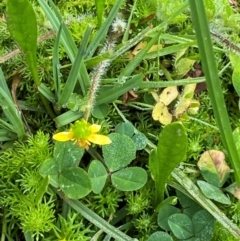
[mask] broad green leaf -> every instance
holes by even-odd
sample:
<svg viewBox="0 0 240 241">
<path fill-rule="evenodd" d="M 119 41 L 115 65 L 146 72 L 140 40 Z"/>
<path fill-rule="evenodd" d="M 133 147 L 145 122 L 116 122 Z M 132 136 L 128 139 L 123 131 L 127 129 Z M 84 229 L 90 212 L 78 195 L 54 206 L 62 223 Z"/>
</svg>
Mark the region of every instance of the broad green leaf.
<svg viewBox="0 0 240 241">
<path fill-rule="evenodd" d="M 164 232 L 160 231 L 158 231 L 154 233 L 146 240 L 149 241 L 173 241 L 172 237 L 168 234 Z"/>
<path fill-rule="evenodd" d="M 123 191 L 132 191 L 137 190 L 141 188 L 146 184 L 147 180 L 147 175 L 146 171 L 142 168 L 138 167 L 129 167 L 118 171 L 112 174 L 111 179 L 112 179 L 112 183 L 116 188 L 117 189 Z"/>
<path fill-rule="evenodd" d="M 31 4 L 28 0 L 7 0 L 6 3 L 7 22 L 9 30 L 12 36 L 19 46 L 25 55 L 26 61 L 28 65 L 33 76 L 34 80 L 37 85 L 40 85 L 40 81 L 38 77 L 37 64 L 36 54 L 37 46 L 37 23 L 36 16 Z"/>
<path fill-rule="evenodd" d="M 109 135 L 109 137 L 112 141 L 112 143 L 108 145 L 104 145 L 102 148 L 104 160 L 107 166 L 111 172 L 117 171 L 118 170 L 126 166 L 131 163 L 131 162 L 136 156 L 136 148 L 134 143 L 131 138 L 125 135 L 117 133 L 113 133 Z"/>
<path fill-rule="evenodd" d="M 197 183 L 199 187 L 203 193 L 207 198 L 211 199 L 223 204 L 230 205 L 231 203 L 230 199 L 221 191 L 221 189 L 208 183 L 207 182 L 198 180 Z"/>
<path fill-rule="evenodd" d="M 155 181 L 156 191 L 156 206 L 164 199 L 164 195 L 165 185 L 169 176 L 175 167 L 183 161 L 186 155 L 187 145 L 187 136 L 186 131 L 183 125 L 179 122 L 174 122 L 164 127 L 159 136 L 159 141 L 156 149 L 150 153 L 149 163 L 149 167 L 153 177 Z"/>
<path fill-rule="evenodd" d="M 50 176 L 50 184 L 56 188 L 60 187 L 59 186 L 58 180 L 59 168 L 57 161 L 53 158 L 51 158 L 46 160 L 45 160 L 41 166 L 39 170 L 40 175 L 44 177 L 45 178 L 46 176 Z"/>
<path fill-rule="evenodd" d="M 204 210 L 200 210 L 193 216 L 192 220 L 194 231 L 195 236 L 199 238 L 200 238 L 201 241 L 207 241 L 212 240 L 212 239 L 214 235 L 214 230 L 215 220 L 214 218 L 208 211 Z"/>
<path fill-rule="evenodd" d="M 74 199 L 78 199 L 83 197 L 87 195 L 91 192 L 92 186 L 90 178 L 89 178 L 87 173 L 81 168 L 77 167 L 74 167 L 70 169 L 63 170 L 59 176 L 59 185 L 64 194 L 69 198 Z"/>
<path fill-rule="evenodd" d="M 92 191 L 97 194 L 98 193 L 100 193 L 104 187 L 105 184 L 108 176 L 108 174 L 104 166 L 101 162 L 97 160 L 93 160 L 89 165 L 88 174 L 92 182 Z"/>
<path fill-rule="evenodd" d="M 107 104 L 101 104 L 103 105 L 99 105 L 95 107 L 94 108 L 92 112 L 92 114 L 95 118 L 99 119 L 103 119 L 106 118 L 110 110 L 109 105 Z"/>
<path fill-rule="evenodd" d="M 145 135 L 143 133 L 139 132 L 133 136 L 132 139 L 134 142 L 136 146 L 137 151 L 138 150 L 141 150 L 145 148 L 147 144 L 147 139 Z"/>
<path fill-rule="evenodd" d="M 192 235 L 193 237 L 193 227 L 191 219 L 185 214 L 178 213 L 180 214 L 174 214 L 169 217 L 168 222 L 170 228 L 174 235 L 179 239 L 186 239 L 191 237 Z"/>
<path fill-rule="evenodd" d="M 68 142 L 55 142 L 54 155 L 54 157 L 58 164 L 60 173 L 64 169 L 72 168 L 70 167 L 78 166 L 82 157 L 84 153 L 84 149 L 75 144 L 71 141 L 66 141 Z"/>
<path fill-rule="evenodd" d="M 179 213 L 180 213 L 180 210 L 177 208 L 171 205 L 165 205 L 161 207 L 160 208 L 160 209 L 158 213 L 158 216 L 157 220 L 158 224 L 162 229 L 166 231 L 170 231 L 170 228 L 168 222 L 169 217 L 174 214 Z"/>
<path fill-rule="evenodd" d="M 120 123 L 115 127 L 115 132 L 126 135 L 130 137 L 132 137 L 134 133 L 134 127 L 132 123 L 128 121 Z"/>
</svg>

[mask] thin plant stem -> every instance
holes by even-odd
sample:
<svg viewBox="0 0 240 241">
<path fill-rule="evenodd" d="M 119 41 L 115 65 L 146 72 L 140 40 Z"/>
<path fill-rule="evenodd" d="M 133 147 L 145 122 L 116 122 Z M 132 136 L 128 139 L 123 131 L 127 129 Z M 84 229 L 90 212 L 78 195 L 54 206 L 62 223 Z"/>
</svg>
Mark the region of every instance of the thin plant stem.
<svg viewBox="0 0 240 241">
<path fill-rule="evenodd" d="M 227 111 L 226 105 L 224 100 L 223 93 L 218 75 L 218 71 L 214 57 L 213 49 L 208 25 L 204 6 L 203 1 L 197 0 L 189 0 L 190 8 L 191 8 L 192 20 L 196 31 L 196 35 L 199 48 L 200 55 L 204 73 L 206 78 L 207 86 L 213 109 L 216 120 L 217 126 L 218 126 L 223 144 L 226 149 L 229 156 L 229 159 L 234 170 L 235 178 L 238 185 L 240 186 L 240 168 L 239 155 L 233 138 L 232 131 Z"/>
</svg>

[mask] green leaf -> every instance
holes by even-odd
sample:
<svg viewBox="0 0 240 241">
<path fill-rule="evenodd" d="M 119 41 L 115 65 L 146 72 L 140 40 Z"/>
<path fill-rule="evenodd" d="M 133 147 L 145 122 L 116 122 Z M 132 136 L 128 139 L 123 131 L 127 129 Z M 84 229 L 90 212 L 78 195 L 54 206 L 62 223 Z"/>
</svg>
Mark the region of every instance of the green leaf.
<svg viewBox="0 0 240 241">
<path fill-rule="evenodd" d="M 203 153 L 200 158 L 197 164 L 205 180 L 209 183 L 215 186 L 219 187 L 223 186 L 223 185 L 228 178 L 230 173 L 230 168 L 227 164 L 225 160 L 225 156 L 223 152 L 218 150 L 208 150 Z"/>
<path fill-rule="evenodd" d="M 177 190 L 177 195 L 179 199 L 181 206 L 182 204 L 183 209 L 183 213 L 187 215 L 191 218 L 195 215 L 194 214 L 200 210 L 202 210 L 202 207 L 193 200 L 191 199 L 187 196 L 181 192 Z"/>
<path fill-rule="evenodd" d="M 147 144 L 147 139 L 145 135 L 143 133 L 139 132 L 133 136 L 132 139 L 134 142 L 136 146 L 137 151 L 138 150 L 141 150 L 145 148 Z"/>
<path fill-rule="evenodd" d="M 103 105 L 99 105 L 95 107 L 94 108 L 92 112 L 93 117 L 94 117 L 98 119 L 102 119 L 106 118 L 110 110 L 109 105 L 105 104 L 101 104 Z"/>
<path fill-rule="evenodd" d="M 74 121 L 83 117 L 83 112 L 77 111 L 72 111 L 70 110 L 60 115 L 54 119 L 58 128 L 68 124 Z"/>
<path fill-rule="evenodd" d="M 37 204 L 41 203 L 43 195 L 47 192 L 48 186 L 50 181 L 50 177 L 48 174 L 43 180 L 40 185 L 37 191 L 36 195 L 36 199 L 35 199 Z"/>
<path fill-rule="evenodd" d="M 97 194 L 101 192 L 104 187 L 105 184 L 108 176 L 108 174 L 104 166 L 101 162 L 97 160 L 93 160 L 89 165 L 88 174 L 92 182 L 92 191 Z"/>
<path fill-rule="evenodd" d="M 153 177 L 155 181 L 156 191 L 156 206 L 164 199 L 164 195 L 165 185 L 169 176 L 175 167 L 183 161 L 186 155 L 187 145 L 187 135 L 184 126 L 179 122 L 174 122 L 164 127 L 159 136 L 159 141 L 156 149 L 150 153 L 149 162 L 149 167 Z"/>
<path fill-rule="evenodd" d="M 117 14 L 121 5 L 123 1 L 124 0 L 117 0 L 119 1 L 115 1 L 115 3 L 104 23 L 102 24 L 100 29 L 99 29 L 89 45 L 87 51 L 87 57 L 92 57 L 92 56 L 98 47 L 101 42 L 105 39 L 108 32 L 109 28 Z M 100 0 L 102 1 L 104 0 Z"/>
<path fill-rule="evenodd" d="M 2 110 L 7 118 L 7 120 L 13 125 L 8 125 L 9 129 L 14 133 L 16 133 L 19 139 L 22 139 L 26 134 L 24 126 L 20 113 L 16 107 L 15 104 L 12 99 L 8 94 L 9 93 L 4 91 L 6 90 L 0 87 L 0 105 Z M 1 120 L 3 125 L 4 121 L 2 120 Z M 7 127 L 5 124 L 5 129 L 7 129 Z"/>
<path fill-rule="evenodd" d="M 193 60 L 188 58 L 182 58 L 178 61 L 177 62 L 175 66 L 176 70 L 177 74 L 176 72 L 178 78 L 181 78 L 191 70 L 193 66 L 196 61 L 197 60 Z"/>
<path fill-rule="evenodd" d="M 27 63 L 33 76 L 34 80 L 37 85 L 40 85 L 40 81 L 38 77 L 37 64 L 36 54 L 37 46 L 37 23 L 36 16 L 31 4 L 28 0 L 6 0 L 6 8 L 7 6 L 6 12 L 8 17 L 7 22 L 9 30 L 12 36 L 19 46 L 22 51 L 24 52 Z"/>
<path fill-rule="evenodd" d="M 165 207 L 165 206 L 174 205 L 177 203 L 178 198 L 175 196 L 171 196 L 165 199 L 156 207 L 155 212 L 157 212 Z"/>
<path fill-rule="evenodd" d="M 55 144 L 54 153 L 54 157 L 58 164 L 59 168 L 59 172 L 60 172 L 65 169 L 72 168 L 70 167 L 78 166 L 82 157 L 84 153 L 84 149 L 75 144 L 71 141 L 66 141 L 68 142 L 56 142 Z"/>
<path fill-rule="evenodd" d="M 168 234 L 164 232 L 160 231 L 158 231 L 154 233 L 146 240 L 149 241 L 173 241 L 172 237 Z"/>
<path fill-rule="evenodd" d="M 127 121 L 125 122 L 119 123 L 115 128 L 115 132 L 126 135 L 130 137 L 132 137 L 134 133 L 134 128 L 133 124 L 129 121 Z"/>
<path fill-rule="evenodd" d="M 146 184 L 147 180 L 147 175 L 146 171 L 142 168 L 138 167 L 129 167 L 118 171 L 112 174 L 111 179 L 112 179 L 112 183 L 116 188 L 117 189 L 123 191 L 132 191 L 137 190 L 141 188 Z"/>
<path fill-rule="evenodd" d="M 117 84 L 115 85 L 111 88 L 106 90 L 103 88 L 100 89 L 99 94 L 96 99 L 96 105 L 98 105 L 106 103 L 110 103 L 114 101 L 120 96 L 132 89 L 139 86 L 141 84 L 143 76 L 140 74 L 138 74 L 129 79 L 123 84 Z"/>
<path fill-rule="evenodd" d="M 239 56 L 235 54 L 231 53 L 229 54 L 231 55 L 229 55 L 232 66 L 233 67 L 232 80 L 233 85 L 238 95 L 239 97 L 240 95 L 240 61 L 239 63 L 240 59 Z"/>
<path fill-rule="evenodd" d="M 170 231 L 170 228 L 168 222 L 169 217 L 174 214 L 179 213 L 180 213 L 180 210 L 177 208 L 171 205 L 163 205 L 162 207 L 161 205 L 159 212 L 158 211 L 158 216 L 157 220 L 158 224 L 162 229 L 166 231 Z"/>
<path fill-rule="evenodd" d="M 59 167 L 57 162 L 54 158 L 50 158 L 50 159 L 45 160 L 42 164 L 39 170 L 40 175 L 44 177 L 48 176 L 49 174 L 50 178 L 50 181 L 49 181 L 51 185 L 57 188 L 59 187 L 58 177 L 59 171 L 58 173 Z"/>
<path fill-rule="evenodd" d="M 87 195 L 91 192 L 92 187 L 91 185 L 91 181 L 86 172 L 81 168 L 77 167 L 73 167 L 73 168 L 67 170 L 63 170 L 61 174 L 59 176 L 59 185 L 64 194 L 69 198 L 74 199 L 78 199 L 83 197 Z"/>
<path fill-rule="evenodd" d="M 203 1 L 195 0 L 188 0 L 191 11 L 191 18 L 195 28 L 196 36 L 199 48 L 199 51 L 204 74 L 205 74 L 208 90 L 208 94 L 209 94 L 214 113 L 214 116 L 221 135 L 221 140 L 227 152 L 232 166 L 234 170 L 235 180 L 240 186 L 240 164 L 239 160 L 240 158 L 236 148 L 232 134 L 231 124 L 228 115 L 220 80 L 219 77 L 212 45 L 211 40 L 209 29 L 209 24 L 206 17 L 205 9 Z"/>
<path fill-rule="evenodd" d="M 104 12 L 105 0 L 95 0 L 95 3 L 97 15 L 98 24 L 98 28 L 100 28 L 102 24 L 102 20 Z"/>
<path fill-rule="evenodd" d="M 221 191 L 221 189 L 208 183 L 207 182 L 198 180 L 197 183 L 199 187 L 205 196 L 210 199 L 214 200 L 220 203 L 227 204 L 225 205 L 230 205 L 231 203 L 230 199 Z"/>
<path fill-rule="evenodd" d="M 193 216 L 192 220 L 194 231 L 195 236 L 199 238 L 200 238 L 201 241 L 207 241 L 212 240 L 212 239 L 214 235 L 214 230 L 215 220 L 214 218 L 208 211 L 204 210 L 200 210 Z"/>
<path fill-rule="evenodd" d="M 191 219 L 185 214 L 178 213 L 180 214 L 174 214 L 169 217 L 168 222 L 170 228 L 175 236 L 179 239 L 186 239 L 191 237 L 192 235 L 193 237 L 193 227 Z"/>
<path fill-rule="evenodd" d="M 124 69 L 121 70 L 119 77 L 120 78 L 131 76 L 132 72 L 138 67 L 140 63 L 144 58 L 147 53 L 154 44 L 159 38 L 160 32 L 157 32 L 153 38 L 148 42 L 146 46 L 139 51 L 133 59 L 131 59 L 131 60 Z"/>
<path fill-rule="evenodd" d="M 136 148 L 134 143 L 131 138 L 125 135 L 117 133 L 113 133 L 109 135 L 109 137 L 112 141 L 112 143 L 108 145 L 104 145 L 102 148 L 104 160 L 107 166 L 111 172 L 117 171 L 118 170 L 126 166 L 131 163 L 131 162 L 136 156 Z"/>
<path fill-rule="evenodd" d="M 86 50 L 85 48 L 86 46 L 91 33 L 91 29 L 89 28 L 87 28 L 84 35 L 83 40 L 85 44 L 86 45 L 81 44 L 76 57 L 73 62 L 72 67 L 68 76 L 62 92 L 59 97 L 58 104 L 60 106 L 62 106 L 67 103 L 76 85 L 78 77 L 78 73 L 80 72 L 80 68 L 83 67 L 84 67 L 83 58 L 84 60 L 84 54 Z M 85 87 L 81 86 L 83 89 L 83 93 L 85 92 L 84 88 Z"/>
</svg>

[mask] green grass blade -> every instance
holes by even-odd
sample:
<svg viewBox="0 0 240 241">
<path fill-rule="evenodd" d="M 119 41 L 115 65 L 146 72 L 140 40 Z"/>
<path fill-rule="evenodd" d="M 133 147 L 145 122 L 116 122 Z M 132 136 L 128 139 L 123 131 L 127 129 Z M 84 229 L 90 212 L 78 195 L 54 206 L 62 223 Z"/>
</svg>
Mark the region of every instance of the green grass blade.
<svg viewBox="0 0 240 241">
<path fill-rule="evenodd" d="M 100 28 L 102 24 L 102 21 L 104 12 L 105 0 L 95 0 L 96 11 L 97 15 L 98 24 L 98 28 Z"/>
<path fill-rule="evenodd" d="M 8 96 L 9 98 L 13 98 L 12 97 L 7 84 L 1 68 L 0 66 L 0 86 Z"/>
<path fill-rule="evenodd" d="M 0 142 L 5 141 L 15 140 L 17 139 L 17 135 L 12 134 L 11 131 L 9 134 L 9 131 L 5 129 L 0 129 Z"/>
<path fill-rule="evenodd" d="M 0 87 L 0 105 L 4 113 L 7 118 L 7 120 L 11 123 L 13 127 L 11 131 L 17 134 L 18 138 L 21 139 L 25 136 L 26 133 L 25 130 L 23 122 L 21 118 L 21 114 L 20 113 L 16 107 L 12 99 L 5 93 L 4 89 Z"/>
<path fill-rule="evenodd" d="M 96 106 L 99 105 L 106 103 L 109 103 L 115 101 L 118 97 L 122 95 L 128 91 L 134 88 L 139 86 L 142 82 L 143 81 L 142 77 L 143 76 L 139 74 L 135 76 L 125 82 L 124 84 L 115 86 L 112 88 L 105 91 L 104 90 L 100 90 L 100 94 L 97 96 L 96 101 Z"/>
<path fill-rule="evenodd" d="M 56 123 L 56 125 L 58 128 L 68 124 L 78 119 L 83 117 L 83 113 L 78 111 L 75 112 L 70 110 L 62 114 L 54 119 Z"/>
<path fill-rule="evenodd" d="M 61 94 L 60 95 L 58 102 L 58 105 L 61 106 L 67 102 L 71 94 L 72 94 L 77 82 L 78 74 L 79 73 L 81 68 L 84 68 L 84 62 L 83 64 L 84 55 L 84 51 L 85 53 L 87 43 L 90 36 L 91 30 L 90 28 L 87 28 L 83 38 L 83 42 L 80 47 L 76 58 L 74 61 L 68 77 L 63 90 Z M 83 91 L 83 93 L 86 93 L 87 89 L 86 91 L 87 86 L 90 86 L 90 83 L 83 82 L 87 80 L 84 80 L 80 82 L 81 87 Z"/>
<path fill-rule="evenodd" d="M 95 51 L 98 47 L 101 42 L 105 39 L 109 28 L 117 14 L 121 5 L 123 1 L 124 0 L 117 0 L 115 4 L 109 14 L 105 21 L 102 25 L 101 27 L 96 34 L 94 38 L 89 45 L 88 49 L 87 50 L 87 58 L 88 58 L 92 57 Z"/>
<path fill-rule="evenodd" d="M 59 55 L 59 51 L 60 39 L 62 31 L 62 25 L 61 23 L 59 30 L 58 30 L 54 45 L 53 52 L 52 66 L 53 70 L 53 77 L 55 92 L 56 101 L 58 101 L 60 94 L 60 86 L 61 82 L 60 77 L 60 68 Z"/>
<path fill-rule="evenodd" d="M 100 229 L 104 231 L 104 232 L 108 234 L 116 240 L 121 241 L 133 241 L 135 240 L 124 233 L 117 228 L 116 228 L 103 219 L 91 210 L 85 205 L 79 201 L 77 200 L 72 200 L 68 198 L 60 192 L 57 191 L 58 195 L 74 209 L 79 213 L 85 218 L 95 225 Z"/>
<path fill-rule="evenodd" d="M 131 74 L 139 64 L 144 58 L 144 57 L 152 46 L 157 40 L 159 37 L 159 33 L 155 35 L 141 51 L 133 58 L 121 72 L 119 78 L 121 78 L 126 77 L 131 75 Z"/>
<path fill-rule="evenodd" d="M 208 25 L 205 11 L 203 1 L 197 0 L 189 0 L 191 11 L 192 19 L 196 31 L 196 35 L 199 48 L 200 55 L 204 73 L 206 78 L 207 84 L 208 89 L 216 120 L 217 124 L 219 128 L 223 144 L 227 151 L 233 168 L 235 173 L 235 177 L 239 186 L 240 184 L 240 166 L 239 157 L 234 141 L 227 111 L 218 75 L 218 71 L 216 66 Z"/>
<path fill-rule="evenodd" d="M 62 28 L 61 41 L 71 61 L 73 62 L 76 56 L 77 52 L 77 46 L 76 46 L 70 33 L 62 19 L 60 14 L 58 12 L 56 7 L 52 1 L 50 0 L 49 1 L 51 5 L 51 9 L 50 7 L 45 0 L 38 0 L 38 2 L 43 10 L 55 31 L 58 32 L 61 24 L 62 24 Z"/>
<path fill-rule="evenodd" d="M 55 96 L 51 91 L 45 84 L 41 83 L 39 87 L 38 88 L 39 92 L 46 98 L 51 102 L 54 103 L 55 101 Z"/>
</svg>

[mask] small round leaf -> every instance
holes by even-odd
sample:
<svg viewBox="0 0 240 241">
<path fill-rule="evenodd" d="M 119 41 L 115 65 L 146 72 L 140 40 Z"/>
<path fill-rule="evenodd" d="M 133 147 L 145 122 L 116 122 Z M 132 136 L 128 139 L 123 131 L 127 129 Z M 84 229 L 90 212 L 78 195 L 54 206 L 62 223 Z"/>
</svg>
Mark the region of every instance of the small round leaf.
<svg viewBox="0 0 240 241">
<path fill-rule="evenodd" d="M 97 160 L 93 160 L 89 166 L 88 173 L 90 178 L 92 182 L 92 189 L 95 194 L 100 193 L 104 187 L 108 174 L 104 166 L 101 162 Z"/>
<path fill-rule="evenodd" d="M 135 158 L 136 154 L 136 148 L 134 143 L 131 138 L 125 135 L 117 133 L 113 133 L 109 135 L 109 137 L 112 141 L 112 143 L 108 145 L 104 145 L 102 148 L 104 160 L 107 166 L 111 172 L 117 171 L 118 170 L 126 166 L 131 163 L 131 161 Z"/>
<path fill-rule="evenodd" d="M 147 139 L 145 135 L 143 133 L 139 132 L 133 136 L 132 139 L 134 142 L 136 146 L 137 151 L 138 150 L 141 150 L 145 148 L 147 144 Z"/>
<path fill-rule="evenodd" d="M 132 123 L 128 121 L 127 122 L 119 123 L 115 128 L 115 132 L 117 133 L 124 134 L 130 137 L 132 137 L 134 133 L 134 127 Z"/>
<path fill-rule="evenodd" d="M 61 189 L 65 195 L 72 199 L 78 199 L 83 197 L 90 193 L 92 188 L 91 180 L 88 176 L 88 175 L 83 169 L 78 167 L 77 167 L 72 168 L 67 170 L 63 170 L 59 177 L 59 184 Z"/>
<path fill-rule="evenodd" d="M 205 241 L 212 240 L 212 239 L 214 235 L 214 230 L 215 220 L 214 218 L 208 211 L 204 210 L 200 210 L 193 216 L 192 221 L 194 229 L 194 232 L 195 236 L 200 238 L 200 240 Z"/>
<path fill-rule="evenodd" d="M 172 237 L 168 234 L 164 232 L 160 231 L 158 231 L 154 233 L 146 240 L 149 241 L 161 241 L 159 240 L 164 241 L 173 241 Z"/>
<path fill-rule="evenodd" d="M 171 205 L 166 205 L 162 206 L 158 213 L 158 217 L 157 220 L 158 224 L 162 229 L 166 231 L 170 231 L 170 228 L 168 222 L 168 218 L 172 215 L 178 213 L 180 213 L 180 210 L 177 208 Z"/>
<path fill-rule="evenodd" d="M 48 174 L 50 177 L 50 184 L 56 188 L 60 187 L 59 186 L 58 181 L 58 171 L 59 169 L 57 161 L 53 158 L 48 158 L 50 159 L 46 159 L 42 164 L 39 170 L 40 175 L 44 177 L 46 177 Z"/>
<path fill-rule="evenodd" d="M 185 239 L 189 238 L 193 236 L 193 227 L 191 219 L 186 215 L 184 214 L 178 213 L 180 214 L 174 214 L 169 217 L 168 222 L 170 228 L 174 234 L 178 239 Z"/>
<path fill-rule="evenodd" d="M 103 119 L 108 115 L 109 111 L 109 105 L 107 104 L 102 104 L 100 105 L 99 105 L 95 107 L 94 108 L 92 112 L 92 114 L 95 118 L 99 119 Z"/>
<path fill-rule="evenodd" d="M 115 187 L 119 190 L 124 191 L 132 191 L 137 190 L 144 186 L 146 184 L 147 180 L 147 175 L 146 171 L 142 168 L 138 167 L 128 167 L 130 168 L 126 168 L 112 174 L 112 182 Z"/>
</svg>

